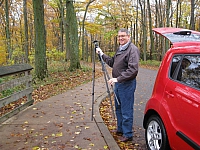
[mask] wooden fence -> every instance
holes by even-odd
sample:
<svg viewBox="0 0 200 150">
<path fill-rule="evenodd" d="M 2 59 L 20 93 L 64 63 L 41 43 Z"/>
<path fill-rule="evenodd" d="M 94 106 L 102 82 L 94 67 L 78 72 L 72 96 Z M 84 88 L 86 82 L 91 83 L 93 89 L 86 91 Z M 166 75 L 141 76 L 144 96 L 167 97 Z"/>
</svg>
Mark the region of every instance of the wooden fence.
<svg viewBox="0 0 200 150">
<path fill-rule="evenodd" d="M 17 102 L 18 101 L 23 98 L 24 99 L 25 99 L 23 103 L 14 107 L 13 109 L 11 108 L 8 113 L 3 113 L 0 118 L 0 123 L 4 122 L 5 121 L 9 118 L 16 114 L 22 110 L 33 104 L 34 100 L 32 98 L 32 93 L 33 89 L 31 84 L 32 80 L 32 77 L 30 73 L 33 68 L 33 67 L 28 64 L 21 64 L 17 65 L 7 66 L 0 67 L 0 111 L 4 111 L 5 107 L 6 108 L 13 103 Z"/>
</svg>

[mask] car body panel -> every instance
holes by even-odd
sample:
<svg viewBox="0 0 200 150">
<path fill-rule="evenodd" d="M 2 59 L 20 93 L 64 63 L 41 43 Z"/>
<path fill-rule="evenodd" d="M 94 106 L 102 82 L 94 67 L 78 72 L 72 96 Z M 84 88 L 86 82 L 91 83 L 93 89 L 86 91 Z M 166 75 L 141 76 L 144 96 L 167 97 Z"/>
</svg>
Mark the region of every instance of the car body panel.
<svg viewBox="0 0 200 150">
<path fill-rule="evenodd" d="M 162 61 L 157 75 L 152 94 L 151 98 L 147 102 L 144 114 L 145 114 L 144 119 L 144 128 L 145 126 L 145 122 L 147 118 L 150 114 L 147 113 L 153 112 L 158 114 L 162 120 L 166 129 L 167 134 L 170 145 L 172 149 L 185 149 L 189 150 L 196 149 L 200 149 L 200 129 L 199 131 L 200 123 L 200 93 L 199 89 L 194 88 L 184 84 L 176 80 L 170 79 L 170 68 L 173 56 L 177 55 L 198 54 L 200 57 L 200 39 L 196 40 L 191 40 L 191 38 L 184 39 L 184 38 L 177 39 L 171 36 L 178 36 L 173 32 L 187 31 L 180 28 L 156 28 L 152 30 L 172 41 L 173 46 L 167 51 Z M 200 38 L 200 32 L 193 31 L 189 30 L 193 34 L 197 34 Z M 184 139 L 183 136 L 187 136 L 187 140 Z"/>
<path fill-rule="evenodd" d="M 182 149 L 187 147 L 187 149 L 194 149 L 190 146 L 184 141 L 181 138 L 177 137 L 177 132 L 179 131 L 183 133 L 194 142 L 199 145 L 200 145 L 200 139 L 199 141 L 200 133 L 200 129 L 199 131 L 200 123 L 200 118 L 199 120 L 200 112 L 200 94 L 199 90 L 196 89 L 185 85 L 179 82 L 173 80 L 168 77 L 167 77 L 164 90 L 163 100 L 162 102 L 165 108 L 167 106 L 168 110 L 167 110 L 170 117 L 170 125 L 172 125 L 172 127 L 167 130 L 171 130 L 173 131 L 172 136 L 174 138 L 169 139 L 172 147 L 175 143 L 177 148 L 175 149 Z M 178 50 L 172 50 L 174 51 L 169 54 L 173 56 L 179 54 L 183 54 L 187 55 L 187 53 L 192 54 L 200 54 L 199 47 L 193 46 L 195 47 L 185 47 Z M 165 67 L 170 66 L 171 59 L 170 61 L 169 59 L 168 65 L 165 61 L 166 66 Z M 169 76 L 169 69 L 162 72 L 168 71 L 167 75 Z M 180 143 L 179 144 L 178 146 L 176 143 Z M 168 58 L 172 58 L 171 56 Z M 163 108 L 161 109 L 165 111 Z M 163 76 L 162 73 L 161 76 Z"/>
</svg>

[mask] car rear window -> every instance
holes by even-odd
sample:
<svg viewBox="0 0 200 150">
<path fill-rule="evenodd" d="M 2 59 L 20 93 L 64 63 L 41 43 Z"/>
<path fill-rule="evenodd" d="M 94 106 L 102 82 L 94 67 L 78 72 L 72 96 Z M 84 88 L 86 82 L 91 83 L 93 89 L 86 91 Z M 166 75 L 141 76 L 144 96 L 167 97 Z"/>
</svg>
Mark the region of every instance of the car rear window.
<svg viewBox="0 0 200 150">
<path fill-rule="evenodd" d="M 185 33 L 184 35 L 184 32 L 178 32 L 174 33 L 167 33 L 163 35 L 166 36 L 172 43 L 183 42 L 189 42 L 193 41 L 200 42 L 200 35 L 198 34 L 191 33 L 189 34 Z"/>
<path fill-rule="evenodd" d="M 192 54 L 190 55 L 175 55 L 172 60 L 170 71 L 170 78 L 171 78 L 187 85 L 198 89 L 199 91 L 200 87 L 200 54 L 195 54 L 197 55 Z"/>
</svg>

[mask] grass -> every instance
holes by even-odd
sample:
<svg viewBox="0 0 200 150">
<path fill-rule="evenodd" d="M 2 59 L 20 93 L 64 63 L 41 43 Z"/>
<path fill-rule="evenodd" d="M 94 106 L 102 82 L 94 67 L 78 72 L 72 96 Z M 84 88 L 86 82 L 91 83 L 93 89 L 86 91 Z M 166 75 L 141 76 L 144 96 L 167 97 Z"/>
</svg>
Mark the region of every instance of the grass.
<svg viewBox="0 0 200 150">
<path fill-rule="evenodd" d="M 140 62 L 139 62 L 141 67 L 147 68 L 151 69 L 156 70 L 159 68 L 161 62 L 160 61 L 152 60 L 148 60 L 146 61 L 140 60 Z"/>
<path fill-rule="evenodd" d="M 79 76 L 83 73 L 80 72 L 89 72 L 91 71 L 91 67 L 89 65 L 83 64 L 81 65 L 81 69 L 77 69 L 77 70 L 71 72 L 68 70 L 69 66 L 69 62 L 55 61 L 50 61 L 52 62 L 48 62 L 48 75 L 44 80 L 40 80 L 36 78 L 33 78 L 34 81 L 33 82 L 34 84 L 33 85 L 34 89 L 42 85 L 43 86 L 48 84 L 52 84 L 58 82 L 59 82 L 63 79 L 61 78 L 70 78 L 72 76 Z M 34 70 L 31 72 L 34 73 Z"/>
</svg>

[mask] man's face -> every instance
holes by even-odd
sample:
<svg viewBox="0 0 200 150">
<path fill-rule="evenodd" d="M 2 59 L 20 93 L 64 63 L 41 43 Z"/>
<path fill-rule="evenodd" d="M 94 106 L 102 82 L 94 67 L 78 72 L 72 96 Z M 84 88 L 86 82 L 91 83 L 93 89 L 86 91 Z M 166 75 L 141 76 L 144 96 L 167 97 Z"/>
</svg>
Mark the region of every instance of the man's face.
<svg viewBox="0 0 200 150">
<path fill-rule="evenodd" d="M 123 45 L 127 43 L 130 39 L 130 35 L 126 35 L 128 34 L 125 32 L 118 32 L 118 42 L 121 44 L 119 45 Z"/>
</svg>

